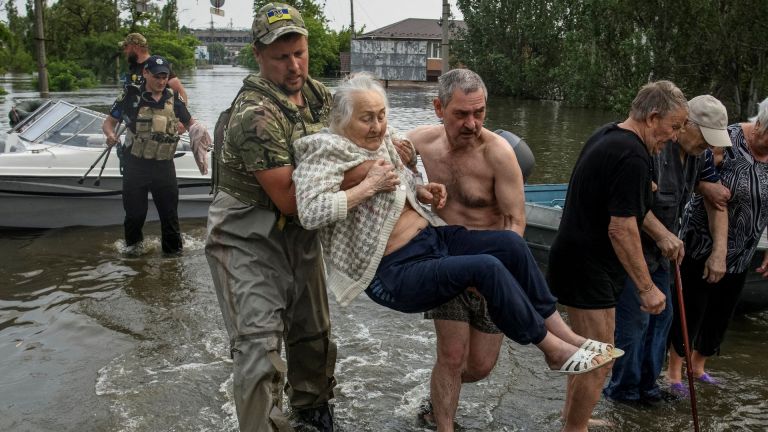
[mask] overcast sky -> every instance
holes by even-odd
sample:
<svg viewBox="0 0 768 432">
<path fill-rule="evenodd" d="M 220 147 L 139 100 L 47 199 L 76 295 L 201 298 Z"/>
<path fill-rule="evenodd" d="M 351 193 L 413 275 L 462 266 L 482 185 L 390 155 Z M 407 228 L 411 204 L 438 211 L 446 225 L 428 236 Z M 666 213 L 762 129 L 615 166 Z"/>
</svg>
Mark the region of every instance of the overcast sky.
<svg viewBox="0 0 768 432">
<path fill-rule="evenodd" d="M 358 29 L 365 25 L 368 32 L 407 18 L 430 18 L 439 19 L 442 12 L 442 0 L 354 0 L 355 26 Z M 250 27 L 252 20 L 252 0 L 225 0 L 224 9 L 225 17 L 213 16 L 215 27 L 228 27 L 231 23 L 233 27 Z M 192 27 L 209 26 L 211 18 L 210 9 L 210 0 L 177 0 L 180 13 L 180 25 L 187 25 Z M 329 21 L 330 27 L 337 30 L 344 26 L 350 27 L 350 0 L 326 0 L 325 14 Z M 455 0 L 450 0 L 451 10 L 455 17 L 461 18 L 460 12 L 455 6 Z M 321 4 L 322 0 L 315 0 Z"/>
<path fill-rule="evenodd" d="M 367 31 L 375 30 L 406 18 L 430 18 L 439 19 L 442 12 L 442 0 L 353 0 L 355 11 L 355 28 L 360 29 L 364 24 Z M 214 26 L 218 28 L 232 26 L 238 28 L 250 28 L 253 16 L 252 8 L 253 0 L 225 0 L 223 8 L 225 17 L 213 16 Z M 210 8 L 210 0 L 177 0 L 179 11 L 179 24 L 194 28 L 209 27 L 211 19 Z M 350 24 L 350 0 L 325 0 L 325 14 L 332 29 L 338 30 Z M 450 0 L 451 10 L 456 19 L 461 19 L 461 13 L 455 6 L 455 0 Z M 21 13 L 25 13 L 25 0 L 8 0 L 16 2 L 17 8 Z M 6 21 L 4 8 L 0 13 L 0 19 Z M 153 3 L 163 5 L 166 0 L 154 0 Z M 49 5 L 56 1 L 48 0 Z M 320 4 L 324 0 L 315 0 Z"/>
<path fill-rule="evenodd" d="M 433 18 L 438 21 L 443 10 L 443 0 L 355 0 L 355 28 L 359 30 L 364 25 L 366 32 L 380 28 L 407 18 Z M 253 20 L 253 0 L 224 0 L 224 17 L 213 15 L 213 26 L 219 28 L 231 26 L 237 28 L 250 28 Z M 179 25 L 195 28 L 205 28 L 211 26 L 211 0 L 176 0 L 179 10 Z M 339 30 L 344 26 L 349 27 L 349 0 L 314 0 L 318 3 L 325 1 L 325 15 L 332 29 Z M 456 6 L 456 0 L 449 0 L 454 19 L 462 19 L 461 13 Z M 26 12 L 25 0 L 8 0 L 16 2 L 16 7 L 22 15 Z M 7 22 L 4 7 L 0 12 L 0 20 Z M 154 4 L 164 5 L 166 0 L 154 0 Z M 49 5 L 55 3 L 55 0 L 48 0 Z"/>
</svg>

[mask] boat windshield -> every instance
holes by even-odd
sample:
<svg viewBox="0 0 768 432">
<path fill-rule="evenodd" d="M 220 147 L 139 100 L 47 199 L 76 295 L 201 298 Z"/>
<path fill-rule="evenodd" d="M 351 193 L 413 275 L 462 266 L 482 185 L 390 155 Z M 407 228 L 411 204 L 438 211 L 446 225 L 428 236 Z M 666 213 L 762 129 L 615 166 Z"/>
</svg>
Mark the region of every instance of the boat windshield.
<svg viewBox="0 0 768 432">
<path fill-rule="evenodd" d="M 47 142 L 53 144 L 63 144 L 81 147 L 104 147 L 105 139 L 101 128 L 105 115 L 62 101 L 58 101 L 45 111 L 36 115 L 32 121 L 26 124 L 19 136 L 24 140 L 38 143 Z"/>
<path fill-rule="evenodd" d="M 13 131 L 17 132 L 22 141 L 30 143 L 43 143 L 57 145 L 65 145 L 79 147 L 105 147 L 106 143 L 101 127 L 107 115 L 86 108 L 80 107 L 65 101 L 57 101 L 53 103 L 47 103 L 15 127 Z M 190 151 L 189 137 L 185 133 L 178 144 L 177 151 Z"/>
</svg>

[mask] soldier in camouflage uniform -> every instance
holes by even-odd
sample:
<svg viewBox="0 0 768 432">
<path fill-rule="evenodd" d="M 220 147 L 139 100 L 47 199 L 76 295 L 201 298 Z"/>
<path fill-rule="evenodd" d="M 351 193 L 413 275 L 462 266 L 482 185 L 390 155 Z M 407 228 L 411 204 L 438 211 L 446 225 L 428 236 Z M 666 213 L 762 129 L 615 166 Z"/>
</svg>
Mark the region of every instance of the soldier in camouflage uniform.
<svg viewBox="0 0 768 432">
<path fill-rule="evenodd" d="M 307 30 L 298 11 L 288 5 L 268 3 L 258 11 L 253 22 L 254 54 L 260 66 L 260 74 L 248 76 L 233 104 L 221 147 L 214 149 L 214 180 L 216 192 L 209 211 L 206 252 L 219 302 L 230 340 L 234 371 L 234 397 L 241 431 L 309 430 L 333 431 L 333 422 L 329 401 L 333 396 L 336 345 L 330 340 L 330 322 L 319 241 L 315 232 L 306 230 L 298 224 L 292 176 L 293 168 L 292 142 L 327 126 L 332 96 L 323 85 L 308 76 Z M 280 386 L 287 371 L 286 392 L 293 410 L 293 418 L 290 422 L 282 413 Z M 287 365 L 279 355 L 285 341 Z"/>
</svg>

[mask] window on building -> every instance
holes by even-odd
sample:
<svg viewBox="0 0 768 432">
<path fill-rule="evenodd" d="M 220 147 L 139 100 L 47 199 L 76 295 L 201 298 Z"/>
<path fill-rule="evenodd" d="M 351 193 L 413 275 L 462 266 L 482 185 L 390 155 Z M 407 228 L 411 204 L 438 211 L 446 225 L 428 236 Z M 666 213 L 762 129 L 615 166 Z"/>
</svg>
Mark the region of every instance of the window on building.
<svg viewBox="0 0 768 432">
<path fill-rule="evenodd" d="M 437 41 L 430 41 L 428 44 L 428 57 L 431 58 L 442 58 L 441 55 L 441 42 Z"/>
</svg>

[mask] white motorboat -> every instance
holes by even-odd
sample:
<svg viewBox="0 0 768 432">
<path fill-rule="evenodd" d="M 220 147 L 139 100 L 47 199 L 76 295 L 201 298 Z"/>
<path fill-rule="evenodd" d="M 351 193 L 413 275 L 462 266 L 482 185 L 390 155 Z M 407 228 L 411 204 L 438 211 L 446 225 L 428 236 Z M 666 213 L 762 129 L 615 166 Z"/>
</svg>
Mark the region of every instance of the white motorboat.
<svg viewBox="0 0 768 432">
<path fill-rule="evenodd" d="M 106 115 L 59 100 L 46 102 L 10 130 L 4 143 L 0 143 L 0 228 L 55 228 L 71 226 L 104 226 L 121 224 L 124 216 L 121 193 L 122 179 L 119 170 L 119 160 L 114 150 L 107 154 L 108 159 L 99 179 L 103 159 L 96 164 L 88 177 L 82 180 L 84 175 L 106 148 L 101 126 Z M 179 218 L 205 218 L 211 199 L 210 174 L 203 176 L 199 172 L 186 135 L 180 141 L 175 160 L 179 189 Z M 158 220 L 154 205 L 150 202 L 147 220 Z"/>
</svg>

